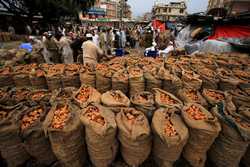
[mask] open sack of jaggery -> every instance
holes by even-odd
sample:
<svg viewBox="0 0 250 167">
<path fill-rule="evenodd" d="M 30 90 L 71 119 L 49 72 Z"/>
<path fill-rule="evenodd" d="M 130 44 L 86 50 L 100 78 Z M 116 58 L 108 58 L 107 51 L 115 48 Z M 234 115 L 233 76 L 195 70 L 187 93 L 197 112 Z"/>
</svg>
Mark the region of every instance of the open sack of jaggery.
<svg viewBox="0 0 250 167">
<path fill-rule="evenodd" d="M 112 86 L 111 83 L 112 85 L 112 71 L 110 70 L 108 65 L 106 64 L 97 64 L 96 67 L 96 89 L 101 93 L 105 93 L 107 91 L 111 90 Z"/>
<path fill-rule="evenodd" d="M 31 90 L 27 88 L 12 88 L 9 92 L 9 99 L 8 103 L 9 105 L 13 105 L 17 104 L 21 102 L 26 102 L 28 99 L 30 95 Z"/>
<path fill-rule="evenodd" d="M 227 93 L 231 93 L 229 94 L 232 95 L 232 99 L 234 104 L 238 107 L 243 106 L 250 106 L 250 94 L 249 94 L 245 91 L 244 90 L 236 89 L 237 90 L 233 90 Z"/>
<path fill-rule="evenodd" d="M 242 69 L 233 69 L 232 71 L 235 76 L 241 80 L 241 81 L 238 86 L 242 89 L 246 89 L 250 88 L 250 70 L 248 69 L 240 70 Z"/>
<path fill-rule="evenodd" d="M 73 96 L 71 96 L 75 94 L 73 93 L 77 91 L 78 90 L 74 87 L 66 87 L 68 88 L 64 88 L 58 89 L 56 90 L 51 93 L 52 94 L 50 99 L 50 103 L 53 104 L 55 102 L 61 102 L 69 100 L 71 100 Z"/>
<path fill-rule="evenodd" d="M 66 64 L 64 70 L 64 75 L 62 75 L 62 84 L 64 88 L 69 87 L 74 87 L 79 88 L 81 84 L 79 75 L 79 71 L 81 66 L 78 64 Z"/>
<path fill-rule="evenodd" d="M 12 78 L 12 71 L 11 67 L 3 67 L 5 68 L 1 68 L 0 71 L 0 87 L 11 86 L 9 87 L 14 86 L 14 82 Z"/>
<path fill-rule="evenodd" d="M 183 82 L 184 87 L 187 88 L 191 88 L 197 90 L 199 90 L 201 88 L 202 84 L 202 80 L 200 79 L 200 75 L 197 74 L 192 71 L 188 70 L 184 70 L 182 71 L 182 75 L 181 79 Z"/>
<path fill-rule="evenodd" d="M 31 85 L 29 77 L 29 75 L 31 71 L 31 69 L 36 67 L 38 65 L 34 64 L 29 64 L 25 65 L 20 65 L 15 67 L 14 70 L 13 80 L 17 88 L 18 87 L 30 87 Z"/>
<path fill-rule="evenodd" d="M 129 79 L 129 93 L 130 97 L 135 94 L 141 92 L 145 90 L 145 81 L 143 75 L 143 70 L 138 67 L 128 67 Z"/>
<path fill-rule="evenodd" d="M 194 167 L 204 167 L 207 157 L 207 152 L 211 146 L 221 130 L 221 127 L 217 118 L 214 116 L 208 111 L 205 108 L 198 104 L 194 103 L 187 103 L 183 108 L 181 114 L 184 121 L 189 129 L 189 132 L 190 136 L 186 145 L 184 148 L 183 153 L 183 157 Z"/>
<path fill-rule="evenodd" d="M 128 165 L 133 166 L 138 166 L 142 164 L 148 157 L 151 151 L 152 139 L 150 130 L 150 126 L 146 117 L 142 112 L 137 110 L 133 108 L 123 108 L 120 113 L 117 114 L 116 119 L 117 125 L 119 130 L 118 134 L 118 138 L 121 144 L 121 153 L 123 158 Z"/>
<path fill-rule="evenodd" d="M 49 140 L 45 135 L 42 124 L 49 110 L 45 105 L 37 105 L 37 106 L 29 108 L 26 109 L 16 115 L 16 119 L 18 122 L 18 126 L 20 129 L 20 135 L 23 141 L 23 146 L 24 144 L 25 149 L 29 154 L 31 156 L 42 165 L 50 165 L 54 162 L 56 161 L 56 157 L 52 151 Z"/>
<path fill-rule="evenodd" d="M 173 108 L 175 107 L 179 109 L 182 109 L 183 105 L 183 103 L 177 98 L 173 95 L 163 90 L 156 88 L 154 88 L 155 102 L 158 108 L 159 107 Z"/>
<path fill-rule="evenodd" d="M 245 167 L 250 167 L 250 145 L 249 145 L 247 150 L 241 161 L 242 163 L 242 165 L 243 163 Z"/>
<path fill-rule="evenodd" d="M 96 76 L 95 69 L 91 66 L 84 65 L 86 66 L 82 66 L 79 72 L 80 77 L 81 85 L 85 85 L 92 86 L 94 89 L 96 86 Z"/>
<path fill-rule="evenodd" d="M 155 161 L 156 162 L 157 162 L 160 167 L 173 167 L 173 163 L 179 159 L 181 155 L 183 148 L 187 142 L 189 136 L 188 129 L 184 123 L 179 115 L 174 112 L 177 112 L 178 110 L 174 108 L 170 109 L 171 108 L 161 108 L 156 111 L 155 112 L 152 121 L 153 141 L 153 150 L 152 150 Z"/>
<path fill-rule="evenodd" d="M 48 89 L 52 91 L 56 89 L 62 88 L 63 86 L 62 87 L 62 82 L 61 78 L 63 74 L 65 65 L 63 64 L 58 64 L 52 65 L 46 64 L 42 64 L 41 67 L 45 72 L 46 79 L 47 83 Z"/>
<path fill-rule="evenodd" d="M 88 105 L 88 104 L 93 102 L 96 103 L 100 103 L 101 101 L 101 94 L 94 88 L 90 86 L 88 86 L 84 85 L 80 87 L 80 89 L 73 94 L 73 98 L 74 100 L 77 104 L 79 106 L 83 108 Z"/>
<path fill-rule="evenodd" d="M 30 102 L 33 103 L 31 102 L 38 104 L 45 104 L 49 103 L 49 101 L 51 97 L 51 92 L 45 89 L 37 89 L 39 90 L 34 90 L 30 92 L 29 97 Z"/>
<path fill-rule="evenodd" d="M 9 88 L 5 88 L 7 87 L 3 88 L 0 88 L 0 104 L 5 105 L 6 103 L 7 105 L 10 99 L 10 95 L 8 91 L 9 91 Z"/>
<path fill-rule="evenodd" d="M 18 124 L 16 122 L 16 114 L 20 113 L 21 112 L 25 109 L 27 109 L 28 108 L 21 103 L 18 104 L 13 106 L 0 106 L 0 148 L 2 157 L 6 160 L 8 166 L 13 167 L 21 165 L 30 158 L 23 145 L 21 137 L 19 136 L 19 132 L 20 132 Z"/>
<path fill-rule="evenodd" d="M 202 96 L 199 92 L 199 91 L 189 88 L 186 88 L 182 89 L 178 91 L 178 95 L 183 102 L 186 103 L 197 103 L 201 105 L 206 108 L 208 107 L 208 103 L 207 102 Z"/>
<path fill-rule="evenodd" d="M 228 69 L 224 68 L 221 68 L 217 69 L 218 76 L 220 80 L 219 85 L 220 90 L 226 91 L 229 90 L 233 90 L 237 88 L 237 87 L 242 81 L 234 75 L 232 71 Z"/>
<path fill-rule="evenodd" d="M 114 160 L 116 156 L 118 148 L 118 143 L 116 139 L 116 135 L 117 127 L 114 114 L 112 111 L 105 107 L 100 105 L 100 104 L 93 103 L 88 105 L 83 109 L 81 111 L 80 117 L 81 121 L 85 128 L 86 137 L 85 137 L 89 155 L 91 161 L 94 166 L 99 167 L 107 167 L 111 165 L 111 164 Z"/>
<path fill-rule="evenodd" d="M 147 65 L 143 67 L 144 72 L 145 84 L 145 90 L 148 91 L 152 92 L 153 90 L 153 88 L 161 88 L 162 86 L 162 81 L 159 76 L 158 73 L 159 69 L 154 65 Z"/>
<path fill-rule="evenodd" d="M 211 106 L 214 106 L 219 103 L 226 100 L 226 97 L 224 92 L 222 91 L 210 89 L 203 89 L 202 94 L 203 96 Z"/>
<path fill-rule="evenodd" d="M 150 92 L 141 92 L 139 93 L 138 93 L 134 95 L 130 98 L 131 104 L 132 102 L 133 107 L 140 111 L 141 111 L 146 115 L 150 122 L 153 116 L 153 114 L 156 108 L 154 100 L 154 94 L 153 94 Z"/>
<path fill-rule="evenodd" d="M 117 73 L 116 71 L 112 77 L 112 89 L 115 90 L 119 90 L 123 92 L 124 94 L 128 94 L 129 90 L 129 76 L 127 72 L 128 71 L 118 71 Z"/>
<path fill-rule="evenodd" d="M 202 81 L 202 88 L 213 89 L 217 89 L 218 87 L 219 80 L 217 76 L 216 72 L 208 68 L 199 68 L 197 71 L 197 72 L 200 76 L 200 78 Z"/>
<path fill-rule="evenodd" d="M 130 102 L 129 98 L 125 95 L 119 90 L 112 90 L 107 92 L 103 94 L 102 93 L 101 100 L 102 104 L 110 109 L 112 109 L 110 110 L 116 113 L 119 113 L 121 109 L 121 108 L 128 107 L 130 106 Z"/>
<path fill-rule="evenodd" d="M 45 133 L 49 138 L 53 152 L 61 165 L 67 167 L 80 167 L 84 166 L 86 158 L 86 153 L 84 139 L 84 131 L 83 127 L 79 118 L 79 108 L 69 102 L 60 102 L 62 103 L 55 102 L 46 117 L 45 121 L 43 123 Z"/>
<path fill-rule="evenodd" d="M 29 74 L 29 76 L 30 82 L 33 88 L 38 89 L 47 89 L 47 82 L 45 77 L 45 73 L 43 69 L 41 67 L 37 66 L 36 66 L 32 68 Z"/>
<path fill-rule="evenodd" d="M 234 167 L 238 167 L 240 162 L 240 161 L 244 155 L 249 145 L 250 141 L 250 120 L 245 117 L 244 116 L 239 114 L 229 106 L 228 107 L 226 103 L 221 103 L 212 109 L 212 113 L 220 120 L 220 123 L 222 127 L 222 130 L 220 134 L 210 149 L 208 155 L 213 164 L 217 166 L 221 166 L 225 167 L 227 166 Z"/>
</svg>

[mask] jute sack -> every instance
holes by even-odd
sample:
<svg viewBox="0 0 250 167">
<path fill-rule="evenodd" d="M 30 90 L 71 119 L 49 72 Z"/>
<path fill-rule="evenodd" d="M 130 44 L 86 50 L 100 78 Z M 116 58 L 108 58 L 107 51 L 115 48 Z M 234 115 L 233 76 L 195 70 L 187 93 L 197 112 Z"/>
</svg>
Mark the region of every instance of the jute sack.
<svg viewBox="0 0 250 167">
<path fill-rule="evenodd" d="M 62 84 L 64 88 L 67 87 L 74 87 L 79 88 L 81 85 L 80 78 L 79 74 L 80 66 L 79 64 L 68 64 L 66 65 L 65 66 L 64 71 L 64 75 L 62 77 Z"/>
<path fill-rule="evenodd" d="M 201 88 L 202 84 L 202 80 L 200 79 L 200 75 L 196 74 L 192 71 L 183 70 L 182 72 L 182 76 L 181 79 L 185 88 L 191 88 L 197 90 L 199 90 Z"/>
<path fill-rule="evenodd" d="M 155 103 L 154 100 L 154 95 L 150 92 L 140 92 L 142 93 L 138 93 L 132 96 L 130 99 L 131 102 L 133 107 L 140 111 L 142 111 L 147 117 L 150 123 L 154 114 L 154 112 L 156 109 Z"/>
<path fill-rule="evenodd" d="M 46 135 L 48 135 L 51 145 L 53 151 L 60 164 L 65 167 L 81 167 L 85 164 L 86 154 L 84 139 L 84 130 L 79 118 L 79 109 L 75 106 L 70 103 L 66 102 L 60 103 L 54 103 L 45 120 L 43 123 L 44 130 Z"/>
<path fill-rule="evenodd" d="M 6 160 L 8 166 L 11 167 L 15 167 L 19 165 L 21 165 L 30 158 L 28 154 L 25 150 L 22 140 L 19 135 L 19 128 L 16 122 L 15 116 L 16 114 L 22 112 L 24 109 L 28 109 L 21 103 L 18 104 L 14 106 L 0 106 L 1 111 L 0 118 L 0 148 L 2 157 Z"/>
<path fill-rule="evenodd" d="M 31 69 L 30 68 L 28 65 L 19 65 L 21 66 L 16 66 L 13 75 L 14 73 L 13 78 L 13 80 L 15 84 L 16 87 L 30 87 L 31 85 L 29 77 L 29 73 Z"/>
<path fill-rule="evenodd" d="M 250 106 L 240 106 L 238 109 L 238 113 L 247 119 L 249 119 L 250 121 Z"/>
<path fill-rule="evenodd" d="M 207 68 L 199 68 L 197 71 L 197 72 L 200 76 L 200 78 L 202 81 L 202 88 L 211 89 L 217 89 L 218 87 L 219 80 L 215 71 L 212 70 Z"/>
<path fill-rule="evenodd" d="M 96 88 L 100 93 L 104 93 L 112 89 L 112 73 L 110 69 L 109 71 L 108 65 L 104 64 L 97 64 L 96 69 Z"/>
<path fill-rule="evenodd" d="M 46 65 L 48 66 L 44 65 L 40 67 L 45 71 L 46 74 L 45 75 L 48 87 L 48 88 L 50 91 L 54 91 L 55 89 L 59 89 L 63 87 L 62 82 L 62 78 L 64 70 L 65 65 L 63 64 L 57 64 L 53 65 Z"/>
<path fill-rule="evenodd" d="M 39 105 L 28 109 L 23 112 L 17 114 L 16 116 L 20 130 L 21 128 L 20 133 L 22 140 L 23 140 L 25 149 L 29 154 L 31 156 L 41 164 L 46 165 L 50 165 L 54 162 L 56 161 L 56 157 L 52 151 L 49 140 L 45 135 L 43 130 L 42 123 L 44 120 L 46 116 L 49 109 L 44 106 L 46 105 L 42 106 Z"/>
<path fill-rule="evenodd" d="M 1 68 L 0 71 L 0 87 L 10 86 L 8 87 L 10 87 L 15 85 L 13 80 L 12 78 L 13 76 L 11 67 L 4 67 L 6 68 Z"/>
<path fill-rule="evenodd" d="M 180 78 L 176 75 L 175 74 L 171 74 L 170 71 L 167 70 L 163 67 L 161 67 L 158 74 L 159 76 L 163 81 L 163 90 L 164 90 L 171 93 L 175 95 L 177 95 L 178 90 L 182 88 L 183 86 L 182 87 L 182 82 Z"/>
<path fill-rule="evenodd" d="M 176 114 L 177 110 L 175 109 L 161 108 L 156 111 L 155 112 L 152 121 L 152 130 L 154 135 L 153 138 L 153 150 L 152 150 L 155 161 L 156 162 L 157 162 L 159 167 L 173 167 L 173 163 L 178 160 L 181 155 L 183 148 L 187 142 L 189 136 L 188 129 L 182 120 L 180 116 Z"/>
<path fill-rule="evenodd" d="M 243 70 L 239 69 L 234 69 L 232 70 L 234 75 L 238 78 L 242 80 L 239 84 L 238 86 L 242 89 L 245 89 L 250 88 L 250 70 L 248 69 Z"/>
<path fill-rule="evenodd" d="M 129 93 L 130 97 L 137 93 L 141 92 L 145 90 L 145 81 L 143 75 L 143 70 L 138 67 L 128 67 L 129 77 Z"/>
<path fill-rule="evenodd" d="M 148 65 L 143 67 L 144 72 L 145 84 L 145 90 L 151 92 L 153 91 L 153 88 L 162 88 L 162 81 L 158 75 L 158 71 L 157 67 L 156 67 L 153 65 Z"/>
<path fill-rule="evenodd" d="M 37 90 L 32 90 L 29 96 L 29 101 L 36 104 L 48 104 L 51 97 L 51 92 L 45 89 L 39 89 Z"/>
<path fill-rule="evenodd" d="M 150 128 L 148 121 L 146 117 L 142 112 L 138 111 L 133 108 L 125 108 L 121 110 L 121 112 L 117 114 L 116 119 L 117 125 L 119 130 L 118 137 L 119 140 L 121 144 L 121 153 L 123 158 L 128 165 L 132 166 L 136 166 L 136 167 L 142 164 L 148 157 L 151 151 L 151 144 L 152 146 Z"/>
<path fill-rule="evenodd" d="M 10 97 L 8 103 L 8 104 L 13 105 L 15 105 L 21 102 L 26 102 L 28 100 L 30 93 L 31 90 L 27 88 L 14 88 L 10 90 L 9 93 Z"/>
<path fill-rule="evenodd" d="M 113 112 L 106 108 L 98 104 L 92 103 L 93 104 L 89 104 L 86 108 L 82 109 L 80 117 L 81 121 L 85 128 L 86 133 L 86 137 L 85 137 L 89 155 L 91 161 L 95 167 L 107 167 L 111 165 L 111 164 L 114 160 L 116 156 L 118 148 L 118 143 L 116 139 L 116 135 L 117 127 L 115 120 L 115 116 Z"/>
<path fill-rule="evenodd" d="M 229 92 L 232 96 L 233 103 L 238 107 L 243 106 L 250 106 L 250 97 L 246 92 L 239 89 L 235 89 L 237 90 L 233 90 Z"/>
<path fill-rule="evenodd" d="M 185 88 L 178 91 L 178 97 L 185 103 L 197 103 L 201 105 L 206 108 L 208 107 L 208 103 L 207 102 L 202 96 L 199 92 L 199 91 L 194 90 L 189 88 Z"/>
<path fill-rule="evenodd" d="M 157 106 L 157 107 L 161 108 L 159 107 L 173 108 L 177 108 L 181 110 L 183 106 L 183 104 L 178 98 L 171 94 L 163 90 L 156 88 L 154 88 L 155 102 Z"/>
<path fill-rule="evenodd" d="M 242 161 L 242 165 L 243 163 L 245 167 L 250 167 L 250 145 L 249 145 L 247 150 L 244 156 L 243 157 L 241 163 Z"/>
<path fill-rule="evenodd" d="M 217 118 L 213 116 L 213 115 L 200 105 L 195 103 L 189 103 L 183 107 L 181 114 L 184 121 L 189 129 L 189 132 L 190 136 L 186 145 L 184 148 L 183 153 L 183 157 L 194 167 L 204 167 L 207 157 L 207 152 L 211 146 L 221 130 L 221 127 Z"/>
<path fill-rule="evenodd" d="M 80 70 L 80 80 L 82 85 L 86 85 L 91 86 L 94 88 L 96 87 L 96 76 L 95 69 L 89 66 L 83 66 Z"/>
<path fill-rule="evenodd" d="M 233 90 L 237 89 L 237 85 L 241 82 L 241 80 L 233 75 L 232 71 L 227 69 L 221 68 L 219 69 L 217 69 L 218 76 L 220 80 L 219 85 L 220 90 L 226 91 L 229 90 Z"/>
<path fill-rule="evenodd" d="M 114 75 L 112 77 L 112 89 L 115 90 L 119 90 L 123 92 L 124 94 L 128 94 L 129 88 L 129 76 L 126 71 L 121 71 L 114 73 Z"/>
<path fill-rule="evenodd" d="M 130 102 L 129 98 L 125 95 L 119 90 L 112 90 L 107 92 L 103 94 L 102 93 L 101 100 L 102 104 L 110 109 L 115 113 L 119 113 L 121 109 L 122 108 L 126 108 L 130 106 Z"/>
<path fill-rule="evenodd" d="M 73 99 L 76 104 L 80 107 L 84 108 L 86 106 L 90 103 L 94 102 L 95 103 L 100 103 L 101 101 L 101 94 L 94 88 L 90 86 L 82 85 L 79 90 L 74 93 L 73 94 Z"/>
<path fill-rule="evenodd" d="M 8 88 L 0 88 L 0 104 L 5 105 L 7 104 L 10 99 L 10 95 L 8 91 Z"/>
<path fill-rule="evenodd" d="M 52 104 L 56 102 L 61 102 L 69 100 L 72 100 L 73 96 L 71 96 L 75 94 L 73 93 L 77 91 L 78 90 L 74 87 L 66 87 L 68 88 L 63 88 L 56 90 L 51 93 L 52 94 L 50 99 L 50 103 Z"/>
<path fill-rule="evenodd" d="M 219 103 L 223 101 L 225 101 L 226 97 L 225 98 L 225 93 L 222 91 L 210 89 L 203 89 L 202 94 L 203 96 L 211 106 L 214 106 Z"/>
<path fill-rule="evenodd" d="M 231 108 L 222 103 L 221 103 L 212 109 L 212 113 L 218 117 L 220 121 L 221 127 L 222 125 L 222 130 L 219 136 L 215 141 L 208 153 L 209 158 L 213 163 L 215 165 L 219 167 L 224 167 L 228 166 L 233 167 L 238 167 L 240 162 L 240 161 L 244 155 L 249 145 L 250 141 L 250 131 L 248 127 L 250 126 L 249 120 L 247 120 L 243 117 L 239 115 L 234 111 L 229 111 L 232 109 Z"/>
<path fill-rule="evenodd" d="M 45 73 L 41 68 L 37 67 L 38 68 L 33 68 L 30 73 L 29 76 L 30 82 L 32 86 L 32 88 L 37 89 L 47 89 L 47 84 L 45 76 Z"/>
</svg>

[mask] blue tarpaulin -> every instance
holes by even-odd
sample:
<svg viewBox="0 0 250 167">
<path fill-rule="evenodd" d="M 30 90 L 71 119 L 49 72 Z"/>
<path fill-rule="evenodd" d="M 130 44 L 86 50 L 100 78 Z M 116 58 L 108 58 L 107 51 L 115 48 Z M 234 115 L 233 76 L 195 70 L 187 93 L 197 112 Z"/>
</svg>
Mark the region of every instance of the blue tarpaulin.
<svg viewBox="0 0 250 167">
<path fill-rule="evenodd" d="M 28 51 L 28 52 L 32 52 L 32 47 L 31 43 L 22 43 L 19 47 L 20 49 L 24 49 Z"/>
</svg>

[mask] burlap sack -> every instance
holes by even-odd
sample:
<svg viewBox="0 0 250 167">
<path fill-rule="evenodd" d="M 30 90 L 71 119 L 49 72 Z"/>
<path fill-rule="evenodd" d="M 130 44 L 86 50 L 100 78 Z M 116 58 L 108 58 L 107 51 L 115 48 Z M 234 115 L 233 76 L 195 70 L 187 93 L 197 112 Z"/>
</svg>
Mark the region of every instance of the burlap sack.
<svg viewBox="0 0 250 167">
<path fill-rule="evenodd" d="M 199 92 L 200 91 L 192 90 L 194 89 L 185 88 L 180 90 L 179 89 L 178 96 L 184 103 L 197 103 L 201 105 L 206 108 L 208 108 L 208 104 L 207 102 Z"/>
<path fill-rule="evenodd" d="M 199 90 L 201 88 L 202 84 L 202 80 L 200 79 L 200 75 L 196 74 L 192 71 L 183 70 L 182 72 L 182 76 L 181 79 L 183 83 L 183 86 L 186 88 L 191 88 L 197 90 Z"/>
<path fill-rule="evenodd" d="M 56 76 L 50 77 L 46 76 L 46 80 L 48 87 L 48 89 L 51 91 L 55 91 L 53 90 L 59 89 L 63 87 L 62 84 L 61 80 L 61 76 Z"/>
<path fill-rule="evenodd" d="M 108 65 L 104 64 L 98 64 L 96 67 L 96 88 L 100 93 L 104 93 L 112 89 L 112 72 L 109 70 Z"/>
<path fill-rule="evenodd" d="M 11 67 L 4 67 L 6 68 L 1 68 L 0 71 L 0 87 L 10 86 L 8 87 L 10 87 L 15 85 L 13 80 L 12 78 L 13 76 Z"/>
<path fill-rule="evenodd" d="M 213 115 L 200 105 L 195 103 L 188 103 L 188 104 L 184 106 L 181 115 L 189 129 L 190 138 L 189 138 L 187 143 L 183 151 L 183 157 L 194 167 L 204 167 L 207 157 L 207 152 L 211 146 L 221 130 L 221 127 L 217 118 L 213 116 Z M 195 113 L 193 108 L 193 113 L 188 113 L 188 110 L 193 106 L 194 106 L 198 107 L 201 112 L 201 113 L 206 118 L 201 118 L 202 116 L 197 115 L 200 113 Z M 191 114 L 193 115 L 191 118 Z"/>
<path fill-rule="evenodd" d="M 45 89 L 41 89 L 39 90 L 35 90 L 31 91 L 30 96 L 29 94 L 29 99 L 30 101 L 35 103 L 38 104 L 48 104 L 51 97 L 51 92 Z"/>
<path fill-rule="evenodd" d="M 12 106 L 0 106 L 1 113 L 0 116 L 0 148 L 2 157 L 6 160 L 8 166 L 11 167 L 15 167 L 19 165 L 21 165 L 30 158 L 28 154 L 25 150 L 23 145 L 22 140 L 19 135 L 19 128 L 16 122 L 15 116 L 16 114 L 21 112 L 25 109 L 27 109 L 28 108 L 22 105 L 24 104 L 19 103 L 18 105 Z"/>
<path fill-rule="evenodd" d="M 238 113 L 247 119 L 249 119 L 250 121 L 250 106 L 240 106 L 238 109 Z"/>
<path fill-rule="evenodd" d="M 246 92 L 239 89 L 235 89 L 237 90 L 233 90 L 229 92 L 232 96 L 233 103 L 238 107 L 243 106 L 250 106 L 250 97 Z"/>
<path fill-rule="evenodd" d="M 126 108 L 130 106 L 130 102 L 129 98 L 125 95 L 119 90 L 112 90 L 107 92 L 103 94 L 102 93 L 101 100 L 102 104 L 107 107 L 112 111 L 115 113 L 119 113 L 121 109 L 125 107 Z"/>
<path fill-rule="evenodd" d="M 52 151 L 49 140 L 45 135 L 43 130 L 42 123 L 44 120 L 46 116 L 49 109 L 44 106 L 37 106 L 28 109 L 21 113 L 18 113 L 16 116 L 18 123 L 18 127 L 20 127 L 20 134 L 22 139 L 24 143 L 24 147 L 25 149 L 29 154 L 31 156 L 37 161 L 41 164 L 46 165 L 50 165 L 54 162 L 56 161 L 56 157 Z M 34 116 L 33 112 L 31 116 L 31 112 L 39 109 L 43 109 L 41 110 L 44 111 L 39 114 L 35 115 Z M 29 115 L 28 119 L 27 115 Z"/>
<path fill-rule="evenodd" d="M 156 67 L 152 65 L 148 65 L 143 67 L 144 72 L 145 84 L 145 90 L 151 92 L 153 91 L 153 88 L 162 88 L 162 81 L 159 76 L 158 74 L 158 70 L 157 67 Z"/>
<path fill-rule="evenodd" d="M 80 70 L 80 80 L 82 85 L 86 85 L 91 86 L 94 88 L 96 87 L 96 76 L 95 69 L 89 66 L 83 66 Z"/>
<path fill-rule="evenodd" d="M 8 91 L 8 88 L 0 88 L 0 104 L 4 105 L 7 104 L 10 99 L 10 95 Z"/>
<path fill-rule="evenodd" d="M 23 65 L 19 66 L 16 66 L 15 69 L 13 77 L 13 81 L 14 81 L 16 87 L 30 87 L 31 85 L 29 77 L 29 73 L 31 69 L 30 69 L 28 65 Z"/>
<path fill-rule="evenodd" d="M 218 88 L 219 78 L 218 80 L 216 72 L 210 69 L 206 68 L 199 68 L 197 71 L 197 72 L 200 76 L 200 78 L 202 81 L 202 88 L 211 89 L 216 89 Z"/>
<path fill-rule="evenodd" d="M 68 64 L 66 65 L 65 66 L 64 71 L 64 75 L 62 77 L 62 84 L 64 88 L 67 87 L 74 87 L 79 88 L 81 85 L 80 77 L 79 75 L 80 65 L 76 64 Z"/>
<path fill-rule="evenodd" d="M 154 88 L 155 102 L 157 106 L 158 107 L 175 108 L 177 108 L 181 110 L 183 106 L 183 104 L 178 98 L 171 94 L 163 90 L 156 88 Z"/>
<path fill-rule="evenodd" d="M 84 165 L 86 157 L 86 153 L 84 139 L 84 131 L 83 127 L 79 118 L 79 109 L 75 106 L 70 103 L 66 102 L 68 103 L 55 103 L 49 112 L 44 122 L 43 123 L 45 134 L 49 136 L 49 138 L 53 152 L 59 161 L 62 166 L 67 167 L 81 167 Z M 65 117 L 65 115 L 61 114 L 61 118 L 63 115 L 66 119 L 62 128 L 53 128 L 52 123 L 56 119 L 60 119 L 58 118 L 54 118 L 55 112 L 58 108 L 63 106 L 67 106 L 69 111 L 69 115 Z"/>
<path fill-rule="evenodd" d="M 116 156 L 118 148 L 118 143 L 116 139 L 116 135 L 117 127 L 115 120 L 115 116 L 113 112 L 106 108 L 98 104 L 92 103 L 82 110 L 81 113 L 80 118 L 82 123 L 85 127 L 86 135 L 86 137 L 85 137 L 89 155 L 91 161 L 95 167 L 107 167 L 111 165 L 111 164 L 114 160 Z"/>
<path fill-rule="evenodd" d="M 45 72 L 40 68 L 33 68 L 30 73 L 29 76 L 30 82 L 32 86 L 32 88 L 39 89 L 47 89 L 47 84 L 45 76 Z"/>
<path fill-rule="evenodd" d="M 219 85 L 220 90 L 225 91 L 233 90 L 237 89 L 237 85 L 241 82 L 241 80 L 233 75 L 232 71 L 227 69 L 221 68 L 219 69 L 217 69 L 218 76 L 220 80 Z"/>
<path fill-rule="evenodd" d="M 112 89 L 115 90 L 119 90 L 123 92 L 124 94 L 128 94 L 129 88 L 129 74 L 128 76 L 127 72 L 124 71 L 120 71 L 115 73 L 114 74 L 112 77 Z"/>
<path fill-rule="evenodd" d="M 53 65 L 49 65 L 45 66 L 44 64 L 41 68 L 47 73 L 45 75 L 48 87 L 49 90 L 54 91 L 55 89 L 59 89 L 63 87 L 62 84 L 62 77 L 64 70 L 65 65 L 63 64 L 57 64 Z"/>
<path fill-rule="evenodd" d="M 250 167 L 250 145 L 249 145 L 247 150 L 244 156 L 243 157 L 241 163 L 242 161 L 242 165 L 243 163 L 245 167 Z"/>
<path fill-rule="evenodd" d="M 79 90 L 74 93 L 73 94 L 73 99 L 76 104 L 80 107 L 83 108 L 87 106 L 88 104 L 93 102 L 96 103 L 100 103 L 101 101 L 101 94 L 94 88 L 90 86 L 82 85 L 84 86 L 81 86 Z"/>
<path fill-rule="evenodd" d="M 224 104 L 220 103 L 220 104 L 212 109 L 212 113 L 218 117 L 220 121 L 222 128 L 222 130 L 219 136 L 215 141 L 208 153 L 209 158 L 216 166 L 223 167 L 229 166 L 232 167 L 238 167 L 241 159 L 244 155 L 249 145 L 250 141 L 250 131 L 248 127 L 250 126 L 249 120 L 247 120 L 243 118 L 239 115 L 234 112 L 236 111 L 230 111 Z"/>
<path fill-rule="evenodd" d="M 211 106 L 214 106 L 222 101 L 224 101 L 226 98 L 225 93 L 221 91 L 217 90 L 209 89 L 203 89 L 202 94 L 203 96 Z"/>
<path fill-rule="evenodd" d="M 178 160 L 181 155 L 183 148 L 187 142 L 189 136 L 188 129 L 182 120 L 180 116 L 175 113 L 175 109 L 161 108 L 156 111 L 155 111 L 152 122 L 152 130 L 154 135 L 153 140 L 153 150 L 152 150 L 154 158 L 157 163 L 159 167 L 173 167 L 173 163 Z M 168 125 L 173 125 L 173 129 L 172 130 L 170 126 Z"/>
<path fill-rule="evenodd" d="M 53 91 L 50 99 L 50 103 L 52 104 L 56 102 L 60 102 L 64 101 L 71 100 L 73 96 L 71 96 L 75 94 L 73 93 L 77 91 L 77 89 L 73 87 L 68 87 L 66 88 L 60 89 Z"/>
<path fill-rule="evenodd" d="M 10 90 L 9 93 L 10 97 L 8 103 L 9 104 L 13 105 L 17 104 L 21 102 L 26 102 L 26 100 L 28 100 L 31 90 L 27 88 L 14 88 Z"/>
<path fill-rule="evenodd" d="M 130 100 L 132 104 L 132 106 L 138 110 L 143 112 L 147 117 L 150 123 L 154 114 L 154 112 L 156 109 L 155 103 L 154 100 L 154 95 L 150 92 L 142 92 L 137 94 L 136 94 L 131 97 Z"/>
<path fill-rule="evenodd" d="M 245 89 L 250 88 L 250 72 L 249 68 L 247 71 L 247 69 L 243 70 L 239 69 L 234 69 L 232 70 L 234 75 L 238 78 L 242 80 L 239 84 L 238 86 L 242 89 Z"/>
<path fill-rule="evenodd" d="M 121 112 L 117 114 L 116 119 L 117 125 L 119 129 L 118 137 L 121 144 L 121 153 L 123 158 L 128 165 L 132 166 L 136 166 L 136 167 L 142 164 L 148 157 L 150 153 L 152 144 L 151 139 L 150 127 L 148 121 L 146 117 L 143 113 L 132 108 L 125 108 L 121 110 Z"/>
<path fill-rule="evenodd" d="M 129 93 L 130 97 L 137 93 L 143 92 L 145 89 L 145 81 L 143 75 L 143 70 L 138 67 L 130 67 L 128 68 L 129 76 Z"/>
<path fill-rule="evenodd" d="M 171 74 L 170 71 L 167 70 L 163 67 L 161 67 L 158 74 L 159 74 L 159 76 L 163 81 L 163 90 L 164 90 L 171 93 L 175 95 L 177 95 L 178 90 L 182 88 L 183 87 L 181 79 L 176 75 L 175 74 Z"/>
</svg>

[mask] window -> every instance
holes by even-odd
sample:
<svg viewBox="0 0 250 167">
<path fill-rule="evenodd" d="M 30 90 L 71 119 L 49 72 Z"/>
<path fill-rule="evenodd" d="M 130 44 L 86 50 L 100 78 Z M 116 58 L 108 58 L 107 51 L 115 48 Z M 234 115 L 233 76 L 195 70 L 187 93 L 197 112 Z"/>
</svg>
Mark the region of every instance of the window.
<svg viewBox="0 0 250 167">
<path fill-rule="evenodd" d="M 182 9 L 180 9 L 180 13 L 184 13 L 184 10 Z"/>
<path fill-rule="evenodd" d="M 167 8 L 164 8 L 164 13 L 168 12 L 167 11 Z"/>
<path fill-rule="evenodd" d="M 169 8 L 169 13 L 171 13 L 171 8 Z"/>
</svg>

